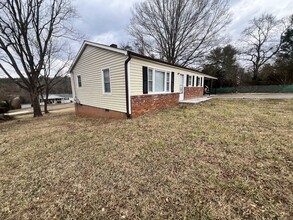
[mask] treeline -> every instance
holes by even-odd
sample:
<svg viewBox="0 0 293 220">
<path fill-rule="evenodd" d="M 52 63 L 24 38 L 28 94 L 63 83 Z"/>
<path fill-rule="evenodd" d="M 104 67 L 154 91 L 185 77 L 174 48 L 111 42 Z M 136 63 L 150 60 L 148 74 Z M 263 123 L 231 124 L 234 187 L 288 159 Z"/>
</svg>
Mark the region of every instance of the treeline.
<svg viewBox="0 0 293 220">
<path fill-rule="evenodd" d="M 203 66 L 203 72 L 215 76 L 219 79 L 216 83 L 216 88 L 241 86 L 246 85 L 288 85 L 293 84 L 293 17 L 292 15 L 284 31 L 281 31 L 282 26 L 284 26 L 284 20 L 278 20 L 272 15 L 265 14 L 258 18 L 253 19 L 248 27 L 243 31 L 241 44 L 242 48 L 229 45 L 222 47 L 218 47 L 214 49 L 206 56 L 206 60 Z M 245 69 L 242 66 L 243 62 L 244 62 L 250 67 Z"/>
<path fill-rule="evenodd" d="M 29 94 L 26 90 L 21 88 L 13 81 L 8 78 L 0 78 L 0 100 L 7 100 L 8 102 L 12 100 L 12 99 L 16 97 L 20 97 L 21 101 L 22 104 L 27 103 L 31 103 L 30 95 Z M 50 93 L 53 94 L 72 94 L 71 83 L 70 77 L 66 76 L 64 77 L 60 77 L 58 84 L 57 84 L 51 89 Z"/>
<path fill-rule="evenodd" d="M 219 79 L 213 83 L 214 87 L 218 88 L 229 87 L 245 86 L 258 85 L 289 85 L 293 84 L 293 56 L 289 54 L 284 50 L 281 50 L 276 56 L 276 58 L 269 63 L 264 64 L 262 68 L 260 69 L 256 79 L 253 78 L 253 72 L 248 69 L 242 67 L 237 60 L 237 57 L 240 53 L 236 48 L 231 45 L 228 45 L 224 47 L 218 47 L 212 50 L 206 58 L 206 62 L 202 66 L 202 71 L 207 74 L 214 76 Z"/>
</svg>

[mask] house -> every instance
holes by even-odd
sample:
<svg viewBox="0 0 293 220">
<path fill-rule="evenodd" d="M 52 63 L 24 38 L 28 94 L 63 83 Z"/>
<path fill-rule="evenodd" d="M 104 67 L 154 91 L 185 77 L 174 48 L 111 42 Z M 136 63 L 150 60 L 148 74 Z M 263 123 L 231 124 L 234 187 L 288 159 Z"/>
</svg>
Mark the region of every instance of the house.
<svg viewBox="0 0 293 220">
<path fill-rule="evenodd" d="M 51 104 L 55 104 L 64 103 L 62 104 L 68 103 L 72 103 L 74 100 L 72 94 L 49 94 L 48 99 L 48 103 Z M 41 106 L 43 103 L 44 105 L 44 101 L 42 97 L 42 96 L 39 96 Z"/>
<path fill-rule="evenodd" d="M 217 79 L 211 76 L 206 75 L 195 70 L 177 65 L 173 65 L 157 59 L 155 59 L 132 52 L 117 48 L 117 45 L 108 46 L 87 41 L 84 42 L 69 70 L 71 77 L 73 96 L 76 100 L 75 109 L 77 115 L 86 116 L 98 116 L 114 118 L 135 117 L 143 114 L 147 112 L 172 106 L 178 104 L 180 100 L 190 99 L 203 96 L 204 90 L 204 79 Z"/>
</svg>

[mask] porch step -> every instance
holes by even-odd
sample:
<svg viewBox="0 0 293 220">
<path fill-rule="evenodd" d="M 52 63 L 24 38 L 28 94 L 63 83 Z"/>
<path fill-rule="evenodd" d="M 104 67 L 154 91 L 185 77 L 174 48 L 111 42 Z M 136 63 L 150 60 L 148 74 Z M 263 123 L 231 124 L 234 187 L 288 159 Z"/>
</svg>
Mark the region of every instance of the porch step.
<svg viewBox="0 0 293 220">
<path fill-rule="evenodd" d="M 185 103 L 194 104 L 210 100 L 212 98 L 210 97 L 200 97 L 202 98 L 197 98 L 185 100 L 179 101 L 179 103 Z"/>
</svg>

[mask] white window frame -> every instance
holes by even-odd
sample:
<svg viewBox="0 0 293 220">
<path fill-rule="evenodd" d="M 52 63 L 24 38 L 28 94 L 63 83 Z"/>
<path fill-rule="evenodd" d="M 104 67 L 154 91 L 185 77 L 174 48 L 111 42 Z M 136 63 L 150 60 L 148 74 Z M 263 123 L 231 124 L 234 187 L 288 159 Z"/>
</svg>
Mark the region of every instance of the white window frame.
<svg viewBox="0 0 293 220">
<path fill-rule="evenodd" d="M 166 92 L 171 92 L 171 72 L 167 71 L 165 74 L 166 78 L 165 83 L 165 88 Z M 169 77 L 167 77 L 168 75 L 169 73 Z M 169 82 L 169 86 L 167 86 L 168 84 Z"/>
<path fill-rule="evenodd" d="M 187 78 L 188 76 L 188 87 L 192 87 L 192 75 L 188 75 Z"/>
<path fill-rule="evenodd" d="M 202 77 L 199 76 L 199 83 L 198 87 L 201 87 L 202 81 Z"/>
<path fill-rule="evenodd" d="M 82 82 L 81 75 L 77 75 L 76 77 L 77 81 L 77 86 L 78 88 L 82 88 Z M 79 83 L 79 77 L 80 79 L 80 86 Z"/>
<path fill-rule="evenodd" d="M 196 81 L 196 87 L 201 87 L 201 77 L 200 76 L 196 76 L 196 79 L 199 79 L 197 80 Z"/>
<path fill-rule="evenodd" d="M 102 84 L 103 94 L 106 95 L 111 95 L 112 93 L 112 88 L 111 79 L 111 75 L 110 68 L 103 68 L 101 71 Z M 104 71 L 107 70 L 109 71 L 109 80 L 110 88 L 110 92 L 105 92 L 105 88 L 104 75 Z"/>
<path fill-rule="evenodd" d="M 148 67 L 148 82 L 151 81 L 152 81 L 152 91 L 149 91 L 149 84 L 148 87 L 148 94 L 162 94 L 171 93 L 171 71 L 168 71 L 152 67 Z M 164 72 L 165 82 L 164 91 L 158 92 L 155 91 L 155 83 L 156 85 L 155 79 L 156 71 L 163 72 Z M 167 76 L 168 74 L 166 73 L 169 73 L 169 90 L 167 90 Z M 152 69 L 152 78 L 150 81 L 149 76 L 149 69 Z"/>
<path fill-rule="evenodd" d="M 147 73 L 148 73 L 147 77 L 148 75 L 148 82 L 147 80 L 148 84 L 148 93 L 150 93 L 154 92 L 154 69 L 152 68 L 148 68 Z M 152 91 L 149 91 L 149 84 L 150 86 L 149 82 L 152 82 Z M 152 73 L 152 77 L 150 80 L 149 74 L 151 69 Z"/>
</svg>

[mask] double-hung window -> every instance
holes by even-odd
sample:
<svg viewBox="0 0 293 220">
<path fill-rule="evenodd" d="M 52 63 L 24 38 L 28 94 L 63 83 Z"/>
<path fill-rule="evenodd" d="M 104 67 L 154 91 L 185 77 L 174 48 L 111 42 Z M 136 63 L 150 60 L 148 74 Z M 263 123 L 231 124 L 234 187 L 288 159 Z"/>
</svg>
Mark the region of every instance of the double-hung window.
<svg viewBox="0 0 293 220">
<path fill-rule="evenodd" d="M 153 69 L 150 69 L 149 67 L 148 72 L 148 92 L 153 92 Z"/>
<path fill-rule="evenodd" d="M 165 80 L 166 82 L 165 76 L 165 72 L 161 71 L 155 70 L 155 90 L 153 91 L 158 92 L 165 92 Z"/>
<path fill-rule="evenodd" d="M 170 72 L 167 72 L 166 75 L 166 91 L 169 92 L 170 92 L 170 80 L 171 76 L 170 78 Z"/>
<path fill-rule="evenodd" d="M 103 84 L 103 92 L 106 94 L 110 94 L 111 92 L 111 84 L 110 77 L 110 73 L 109 69 L 104 69 L 102 70 Z"/>
<path fill-rule="evenodd" d="M 188 75 L 188 86 L 192 86 L 192 76 Z"/>
<path fill-rule="evenodd" d="M 198 88 L 201 84 L 200 77 L 197 76 L 197 86 Z"/>
<path fill-rule="evenodd" d="M 148 92 L 160 93 L 161 92 L 170 92 L 171 83 L 171 76 L 170 72 L 148 68 Z"/>
</svg>

